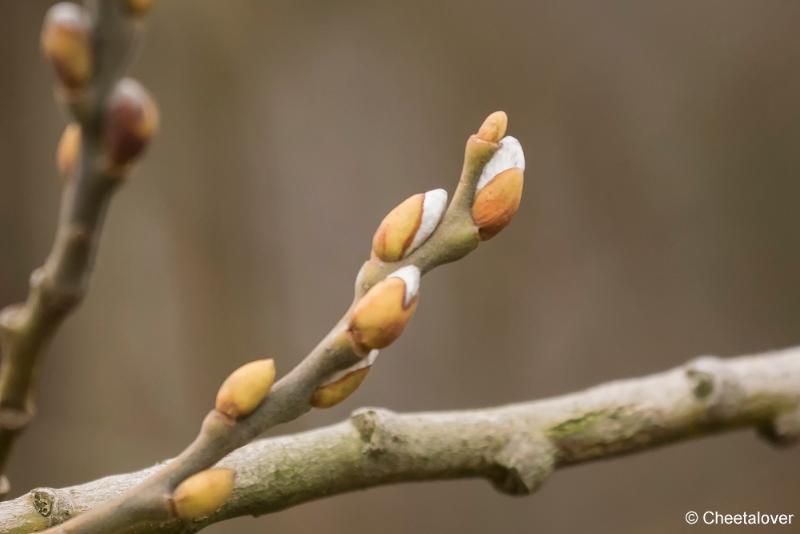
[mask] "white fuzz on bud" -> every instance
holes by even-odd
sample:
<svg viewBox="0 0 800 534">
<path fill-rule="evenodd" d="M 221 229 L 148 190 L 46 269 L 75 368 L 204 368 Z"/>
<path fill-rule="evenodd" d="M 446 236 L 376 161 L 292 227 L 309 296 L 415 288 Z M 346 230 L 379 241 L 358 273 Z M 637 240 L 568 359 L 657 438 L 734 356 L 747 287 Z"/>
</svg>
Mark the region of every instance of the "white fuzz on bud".
<svg viewBox="0 0 800 534">
<path fill-rule="evenodd" d="M 504 171 L 513 168 L 518 168 L 524 171 L 525 167 L 525 160 L 523 150 L 518 140 L 511 136 L 506 136 L 499 142 L 500 147 L 494 154 L 484 167 L 477 183 L 477 192 L 482 189 L 496 176 Z"/>
</svg>

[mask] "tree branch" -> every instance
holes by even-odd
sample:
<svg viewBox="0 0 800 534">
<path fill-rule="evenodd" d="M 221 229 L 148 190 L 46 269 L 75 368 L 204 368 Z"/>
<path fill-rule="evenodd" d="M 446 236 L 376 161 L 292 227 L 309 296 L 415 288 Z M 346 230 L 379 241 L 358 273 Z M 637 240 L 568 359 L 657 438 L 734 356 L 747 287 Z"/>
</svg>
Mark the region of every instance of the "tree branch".
<svg viewBox="0 0 800 534">
<path fill-rule="evenodd" d="M 490 409 L 401 415 L 382 409 L 360 409 L 348 421 L 305 433 L 257 441 L 230 454 L 219 465 L 236 470 L 236 488 L 222 509 L 195 523 L 174 519 L 139 524 L 132 532 L 165 534 L 195 532 L 210 524 L 237 516 L 270 513 L 315 499 L 359 489 L 400 482 L 481 477 L 489 479 L 498 490 L 513 495 L 533 493 L 556 468 L 613 456 L 647 450 L 653 447 L 718 432 L 753 427 L 774 444 L 794 444 L 800 437 L 800 347 L 777 352 L 727 359 L 703 357 L 666 372 L 608 383 L 575 394 Z M 15 500 L 0 504 L 0 531 L 10 534 L 34 533 L 103 504 L 140 483 L 164 464 L 137 472 L 114 476 L 64 489 L 39 488 Z"/>
<path fill-rule="evenodd" d="M 64 185 L 58 225 L 52 249 L 45 263 L 31 274 L 29 295 L 25 303 L 9 306 L 0 312 L 0 347 L 2 354 L 0 365 L 0 499 L 9 489 L 8 481 L 2 475 L 14 442 L 34 416 L 33 386 L 35 369 L 48 343 L 67 315 L 75 308 L 85 295 L 96 252 L 105 212 L 113 193 L 121 181 L 117 175 L 110 175 L 100 161 L 103 156 L 103 108 L 110 90 L 125 69 L 140 26 L 112 3 L 94 2 L 88 12 L 94 31 L 91 56 L 95 58 L 91 82 L 85 87 L 58 87 L 57 94 L 79 125 L 81 133 L 80 163 Z M 59 29 L 55 31 L 81 31 L 75 28 Z"/>
<path fill-rule="evenodd" d="M 180 485 L 195 475 L 200 475 L 233 451 L 245 445 L 274 426 L 298 418 L 313 407 L 324 408 L 340 402 L 355 390 L 364 378 L 380 349 L 392 343 L 403 331 L 417 305 L 420 276 L 438 266 L 461 259 L 505 227 L 518 208 L 522 191 L 524 157 L 518 140 L 506 135 L 507 118 L 504 112 L 495 112 L 486 119 L 477 132 L 467 138 L 462 172 L 451 203 L 447 206 L 447 193 L 441 189 L 412 196 L 389 213 L 377 230 L 370 259 L 365 262 L 357 275 L 353 301 L 335 326 L 301 362 L 270 389 L 272 377 L 256 399 L 250 385 L 263 381 L 255 376 L 247 377 L 236 395 L 257 401 L 243 410 L 228 411 L 229 398 L 208 413 L 195 439 L 173 460 L 150 474 L 136 486 L 47 533 L 102 534 L 132 530 L 135 525 L 166 524 L 178 518 L 175 495 Z M 213 492 L 224 499 L 227 492 L 217 486 Z M 207 480 L 200 487 L 213 485 Z"/>
</svg>

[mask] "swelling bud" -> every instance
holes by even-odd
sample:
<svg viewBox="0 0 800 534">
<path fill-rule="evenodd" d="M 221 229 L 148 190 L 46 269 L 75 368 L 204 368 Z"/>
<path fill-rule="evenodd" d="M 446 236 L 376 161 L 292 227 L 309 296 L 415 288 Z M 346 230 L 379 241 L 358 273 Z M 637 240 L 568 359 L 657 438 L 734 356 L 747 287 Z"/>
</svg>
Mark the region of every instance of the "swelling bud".
<svg viewBox="0 0 800 534">
<path fill-rule="evenodd" d="M 183 519 L 197 519 L 211 514 L 224 504 L 232 492 L 234 483 L 234 473 L 231 469 L 213 468 L 198 473 L 184 480 L 173 493 L 172 499 L 175 515 Z"/>
<path fill-rule="evenodd" d="M 122 174 L 143 152 L 158 129 L 159 116 L 156 104 L 146 89 L 138 82 L 129 77 L 118 82 L 108 99 L 105 118 L 104 143 L 109 173 L 114 174 Z"/>
<path fill-rule="evenodd" d="M 235 420 L 245 417 L 254 411 L 266 397 L 271 389 L 276 373 L 273 359 L 264 359 L 247 363 L 232 372 L 223 383 L 218 392 L 215 405 L 216 410 Z"/>
<path fill-rule="evenodd" d="M 431 236 L 443 217 L 447 203 L 448 193 L 443 189 L 437 189 L 411 196 L 393 209 L 382 221 L 373 237 L 372 248 L 373 254 L 380 259 L 387 262 L 393 262 L 402 259 L 419 247 Z"/>
<path fill-rule="evenodd" d="M 328 408 L 336 405 L 348 398 L 360 385 L 365 379 L 378 354 L 378 350 L 372 350 L 367 357 L 354 365 L 344 370 L 337 373 L 315 391 L 311 399 L 310 403 L 313 407 L 320 408 Z"/>
<path fill-rule="evenodd" d="M 74 90 L 83 88 L 90 79 L 92 72 L 92 66 L 90 38 L 90 25 L 88 17 L 82 8 L 76 4 L 65 2 L 61 2 L 52 6 L 46 13 L 41 34 L 41 46 L 43 55 L 52 65 L 61 84 L 68 89 Z"/>
<path fill-rule="evenodd" d="M 479 230 L 480 240 L 488 240 L 509 224 L 519 207 L 523 188 L 525 161 L 523 152 L 520 144 L 514 137 L 506 136 L 500 142 L 500 147 L 485 165 L 477 182 L 475 197 L 472 208 L 472 218 Z"/>
<path fill-rule="evenodd" d="M 363 353 L 388 346 L 399 337 L 416 310 L 420 277 L 420 271 L 416 266 L 410 265 L 397 270 L 371 288 L 356 305 L 352 313 L 349 326 L 349 332 L 357 351 Z"/>
</svg>

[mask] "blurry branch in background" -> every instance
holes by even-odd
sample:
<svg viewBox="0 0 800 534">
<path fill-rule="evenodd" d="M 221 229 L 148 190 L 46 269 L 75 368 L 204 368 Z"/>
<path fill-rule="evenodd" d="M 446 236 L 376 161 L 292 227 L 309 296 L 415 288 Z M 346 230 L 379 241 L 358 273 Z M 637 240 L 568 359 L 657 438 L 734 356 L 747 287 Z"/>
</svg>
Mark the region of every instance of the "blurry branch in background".
<svg viewBox="0 0 800 534">
<path fill-rule="evenodd" d="M 556 468 L 648 449 L 677 441 L 747 427 L 754 428 L 771 442 L 782 446 L 797 442 L 800 434 L 800 347 L 778 352 L 727 359 L 703 357 L 675 369 L 653 375 L 608 383 L 575 394 L 498 408 L 436 413 L 398 414 L 382 409 L 364 408 L 353 413 L 348 421 L 305 433 L 257 441 L 227 456 L 216 471 L 236 472 L 235 490 L 220 509 L 190 524 L 177 519 L 135 527 L 125 533 L 187 533 L 235 516 L 265 514 L 338 493 L 401 482 L 481 477 L 490 480 L 499 491 L 513 495 L 534 493 Z M 40 488 L 15 500 L 0 504 L 0 531 L 9 534 L 33 533 L 107 502 L 163 468 L 158 466 L 135 473 L 115 476 L 64 489 Z"/>
<path fill-rule="evenodd" d="M 256 360 L 234 371 L 219 389 L 215 407 L 207 414 L 194 441 L 178 456 L 119 497 L 79 515 L 46 532 L 81 534 L 129 531 L 134 525 L 148 532 L 169 521 L 182 520 L 189 527 L 214 512 L 228 500 L 239 472 L 228 468 L 212 468 L 220 460 L 274 426 L 295 419 L 314 407 L 325 408 L 338 404 L 356 390 L 377 358 L 378 351 L 398 339 L 416 310 L 421 275 L 437 266 L 461 259 L 508 224 L 518 208 L 522 193 L 524 157 L 517 139 L 505 135 L 508 120 L 504 112 L 496 112 L 487 117 L 477 132 L 468 138 L 461 176 L 450 206 L 445 189 L 437 189 L 409 197 L 386 216 L 374 235 L 371 255 L 357 275 L 353 302 L 335 326 L 295 368 L 273 385 L 275 369 L 272 359 Z"/>
<path fill-rule="evenodd" d="M 63 320 L 85 295 L 98 243 L 104 215 L 112 193 L 128 174 L 132 163 L 140 154 L 155 131 L 158 119 L 155 105 L 145 90 L 133 79 L 120 80 L 135 47 L 141 24 L 138 18 L 141 1 L 109 1 L 97 0 L 85 8 L 65 2 L 54 5 L 47 13 L 41 35 L 42 51 L 54 69 L 57 79 L 56 98 L 70 113 L 73 121 L 65 131 L 58 148 L 57 163 L 63 179 L 63 191 L 59 220 L 54 243 L 46 262 L 31 275 L 29 296 L 25 302 L 5 308 L 0 314 L 0 472 L 4 472 L 15 439 L 31 420 L 34 413 L 33 387 L 36 369 L 44 349 Z M 10 487 L 4 475 L 0 482 L 0 493 L 6 494 Z"/>
</svg>

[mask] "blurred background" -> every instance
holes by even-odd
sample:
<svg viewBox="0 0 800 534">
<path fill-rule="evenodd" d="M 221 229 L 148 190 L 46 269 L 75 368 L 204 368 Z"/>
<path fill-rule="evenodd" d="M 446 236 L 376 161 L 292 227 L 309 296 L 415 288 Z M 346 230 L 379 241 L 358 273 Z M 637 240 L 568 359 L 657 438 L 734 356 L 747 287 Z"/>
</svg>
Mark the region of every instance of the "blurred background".
<svg viewBox="0 0 800 534">
<path fill-rule="evenodd" d="M 385 213 L 412 193 L 456 184 L 466 137 L 496 108 L 510 113 L 510 133 L 522 140 L 528 161 L 524 201 L 512 225 L 463 261 L 436 270 L 424 279 L 420 309 L 404 336 L 385 352 L 359 392 L 335 409 L 313 412 L 271 434 L 296 432 L 341 420 L 360 405 L 377 405 L 400 411 L 457 409 L 496 405 L 570 392 L 604 381 L 659 371 L 701 354 L 736 355 L 800 342 L 800 228 L 797 211 L 800 163 L 800 2 L 719 0 L 666 2 L 422 1 L 159 1 L 134 73 L 154 92 L 162 109 L 163 129 L 145 159 L 113 201 L 89 297 L 55 339 L 41 373 L 38 418 L 18 444 L 10 474 L 17 495 L 39 485 L 62 486 L 145 466 L 177 453 L 193 437 L 223 378 L 240 363 L 269 354 L 285 373 L 331 328 L 350 301 L 355 272 L 368 254 L 371 235 Z M 466 533 L 680 532 L 686 510 L 800 512 L 799 450 L 775 451 L 746 431 L 684 443 L 632 457 L 561 470 L 532 498 L 508 498 L 478 480 L 393 486 L 331 498 L 260 518 L 244 518 L 210 528 L 211 533 L 301 532 Z M 59 192 L 52 156 L 66 118 L 52 100 L 52 76 L 38 53 L 39 26 L 49 1 L 1 1 L 0 60 L 5 65 L 0 98 L 0 302 L 23 300 L 29 271 L 41 263 L 52 242 Z"/>
</svg>

